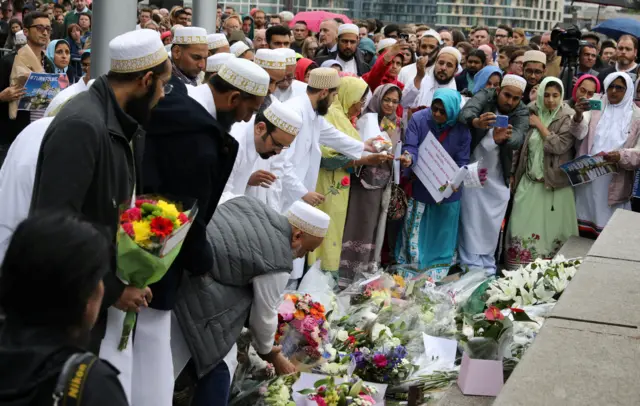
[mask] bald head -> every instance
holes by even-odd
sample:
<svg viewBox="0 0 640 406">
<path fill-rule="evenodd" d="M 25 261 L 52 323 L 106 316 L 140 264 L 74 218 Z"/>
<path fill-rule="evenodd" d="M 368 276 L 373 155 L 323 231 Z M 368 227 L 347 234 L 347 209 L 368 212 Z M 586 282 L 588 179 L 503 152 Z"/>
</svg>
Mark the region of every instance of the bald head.
<svg viewBox="0 0 640 406">
<path fill-rule="evenodd" d="M 320 31 L 319 33 L 320 45 L 325 46 L 329 48 L 333 47 L 337 43 L 338 28 L 338 24 L 334 19 L 330 19 L 323 21 L 320 25 Z"/>
</svg>

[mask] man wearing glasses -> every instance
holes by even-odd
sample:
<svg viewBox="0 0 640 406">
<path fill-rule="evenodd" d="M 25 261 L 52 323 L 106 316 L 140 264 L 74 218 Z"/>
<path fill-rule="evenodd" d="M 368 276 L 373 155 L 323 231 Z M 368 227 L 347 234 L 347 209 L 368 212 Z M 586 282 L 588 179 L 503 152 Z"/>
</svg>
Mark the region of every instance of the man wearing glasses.
<svg viewBox="0 0 640 406">
<path fill-rule="evenodd" d="M 31 12 L 24 17 L 24 32 L 27 38 L 27 46 L 22 47 L 17 54 L 5 57 L 0 67 L 0 125 L 3 129 L 0 133 L 0 149 L 8 148 L 18 134 L 29 125 L 31 118 L 30 111 L 17 110 L 17 103 L 24 94 L 23 86 L 10 85 L 19 81 L 24 85 L 30 71 L 41 73 L 51 73 L 55 71 L 51 62 L 45 57 L 44 50 L 48 44 L 51 31 L 51 23 L 47 15 L 42 12 Z M 20 71 L 24 73 L 19 77 L 11 77 L 12 70 L 14 65 L 21 67 Z M 9 60 L 13 57 L 13 61 Z"/>
<path fill-rule="evenodd" d="M 513 31 L 511 27 L 507 25 L 499 25 L 495 33 L 495 43 L 496 47 L 500 48 L 505 46 L 509 44 L 512 40 L 513 35 Z"/>
<path fill-rule="evenodd" d="M 523 76 L 527 83 L 522 99 L 523 103 L 527 104 L 532 100 L 536 98 L 531 96 L 531 90 L 537 87 L 542 81 L 545 76 L 546 59 L 546 55 L 541 51 L 530 50 L 530 51 L 525 52 L 523 66 Z"/>
</svg>

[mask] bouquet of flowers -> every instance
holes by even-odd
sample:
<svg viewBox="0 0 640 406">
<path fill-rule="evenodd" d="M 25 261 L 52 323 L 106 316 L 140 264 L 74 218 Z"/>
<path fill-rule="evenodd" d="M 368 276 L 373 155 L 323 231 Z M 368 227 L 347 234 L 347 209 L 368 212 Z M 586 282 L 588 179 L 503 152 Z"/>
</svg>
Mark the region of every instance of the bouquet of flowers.
<svg viewBox="0 0 640 406">
<path fill-rule="evenodd" d="M 323 359 L 335 357 L 335 352 L 329 343 L 329 335 L 324 306 L 312 300 L 310 295 L 286 294 L 283 301 L 278 310 L 278 319 L 279 323 L 275 338 L 275 343 L 283 346 L 283 354 L 296 363 L 307 365 L 314 364 Z"/>
<path fill-rule="evenodd" d="M 394 385 L 406 380 L 410 375 L 413 369 L 413 365 L 408 361 L 406 348 L 402 345 L 394 347 L 381 347 L 375 350 L 364 347 L 359 348 L 351 355 L 356 367 L 353 373 L 365 380 L 372 382 Z"/>
<path fill-rule="evenodd" d="M 120 221 L 117 237 L 117 276 L 130 285 L 141 289 L 162 279 L 177 256 L 197 211 L 195 204 L 188 208 L 184 208 L 182 204 L 151 196 L 140 196 L 133 203 L 121 208 Z M 136 312 L 127 312 L 125 317 L 119 350 L 125 349 L 130 335 L 135 325 L 136 317 Z"/>
<path fill-rule="evenodd" d="M 500 360 L 505 356 L 510 357 L 510 344 L 513 332 L 513 328 L 511 320 L 503 315 L 498 307 L 490 306 L 483 314 L 475 315 L 472 327 L 472 332 L 463 330 L 469 336 L 467 341 L 463 338 L 463 343 L 466 351 L 472 359 L 496 360 Z M 513 311 L 520 311 L 518 308 Z"/>
<path fill-rule="evenodd" d="M 548 303 L 555 303 L 576 273 L 581 260 L 566 260 L 560 256 L 550 260 L 538 259 L 532 263 L 512 271 L 503 271 L 505 277 L 491 282 L 487 293 L 488 297 L 486 301 L 487 305 L 494 305 L 500 308 L 513 307 L 521 308 L 525 306 Z"/>
<path fill-rule="evenodd" d="M 337 385 L 333 376 L 329 378 L 317 381 L 314 385 L 315 389 L 306 389 L 299 392 L 300 394 L 307 395 L 307 399 L 313 402 L 319 406 L 346 406 L 350 405 L 359 406 L 372 406 L 376 403 L 372 396 L 376 394 L 376 390 L 374 387 L 367 385 L 361 380 L 354 379 Z"/>
<path fill-rule="evenodd" d="M 262 403 L 267 406 L 295 406 L 295 402 L 291 401 L 291 387 L 297 379 L 297 374 L 282 376 L 276 378 L 260 388 L 260 394 L 263 396 Z"/>
</svg>

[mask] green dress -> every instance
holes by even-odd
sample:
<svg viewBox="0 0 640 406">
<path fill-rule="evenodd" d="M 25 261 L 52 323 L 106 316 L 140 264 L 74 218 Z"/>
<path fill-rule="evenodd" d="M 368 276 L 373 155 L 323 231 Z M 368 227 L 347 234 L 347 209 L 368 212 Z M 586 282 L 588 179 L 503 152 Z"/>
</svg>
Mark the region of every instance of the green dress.
<svg viewBox="0 0 640 406">
<path fill-rule="evenodd" d="M 513 204 L 513 209 L 508 227 L 506 253 L 507 268 L 515 268 L 520 265 L 525 265 L 539 258 L 552 258 L 570 236 L 578 235 L 577 218 L 573 188 L 569 187 L 554 189 L 546 188 L 544 182 L 544 163 L 543 140 L 538 131 L 534 131 L 528 140 L 527 172 L 523 175 L 517 188 Z"/>
</svg>

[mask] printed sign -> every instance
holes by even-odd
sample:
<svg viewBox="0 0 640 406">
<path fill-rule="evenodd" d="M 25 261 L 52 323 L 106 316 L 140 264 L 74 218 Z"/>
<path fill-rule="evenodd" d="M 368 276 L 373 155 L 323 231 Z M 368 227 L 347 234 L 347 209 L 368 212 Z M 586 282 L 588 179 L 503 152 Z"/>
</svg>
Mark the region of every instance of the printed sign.
<svg viewBox="0 0 640 406">
<path fill-rule="evenodd" d="M 614 173 L 618 170 L 616 163 L 605 161 L 603 156 L 597 156 L 584 155 L 562 165 L 560 167 L 568 176 L 571 184 L 574 186 L 590 182 L 599 177 Z"/>
<path fill-rule="evenodd" d="M 55 96 L 63 89 L 68 87 L 69 83 L 66 73 L 59 74 L 37 73 L 32 72 L 24 85 L 26 93 L 20 100 L 18 106 L 18 110 L 38 111 L 40 110 L 45 111 Z"/>
</svg>

